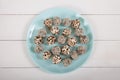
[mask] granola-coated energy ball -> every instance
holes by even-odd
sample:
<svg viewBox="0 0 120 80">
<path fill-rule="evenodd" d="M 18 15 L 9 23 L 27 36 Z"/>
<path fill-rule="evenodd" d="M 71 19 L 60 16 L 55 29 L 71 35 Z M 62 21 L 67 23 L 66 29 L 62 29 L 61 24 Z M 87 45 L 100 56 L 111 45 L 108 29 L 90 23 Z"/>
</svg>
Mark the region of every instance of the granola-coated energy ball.
<svg viewBox="0 0 120 80">
<path fill-rule="evenodd" d="M 59 46 L 56 46 L 51 49 L 53 50 L 51 50 L 54 55 L 60 55 L 61 49 Z"/>
<path fill-rule="evenodd" d="M 63 64 L 65 67 L 69 66 L 72 62 L 73 61 L 69 58 L 67 58 L 63 60 Z"/>
<path fill-rule="evenodd" d="M 76 36 L 80 36 L 83 35 L 83 29 L 82 28 L 79 28 L 75 29 L 75 34 Z"/>
<path fill-rule="evenodd" d="M 58 26 L 59 25 L 61 24 L 61 19 L 58 17 L 54 17 L 53 20 L 54 25 Z"/>
<path fill-rule="evenodd" d="M 34 41 L 35 44 L 42 44 L 43 42 L 43 38 L 40 36 L 35 36 Z"/>
<path fill-rule="evenodd" d="M 70 53 L 70 47 L 68 45 L 64 45 L 66 46 L 63 46 L 61 52 L 62 50 L 62 54 L 69 55 Z"/>
<path fill-rule="evenodd" d="M 58 35 L 58 43 L 63 44 L 66 42 L 66 38 L 64 36 L 60 35 L 59 37 Z"/>
<path fill-rule="evenodd" d="M 52 26 L 52 28 L 50 30 L 52 34 L 58 34 L 59 32 L 59 28 L 56 26 Z"/>
<path fill-rule="evenodd" d="M 67 28 L 63 30 L 62 34 L 65 36 L 69 36 L 71 34 L 71 30 L 68 28 Z"/>
<path fill-rule="evenodd" d="M 53 22 L 51 18 L 49 18 L 45 20 L 44 23 L 46 27 L 51 28 Z"/>
<path fill-rule="evenodd" d="M 44 37 L 45 37 L 47 33 L 45 29 L 41 29 L 38 34 L 39 36 Z"/>
<path fill-rule="evenodd" d="M 55 43 L 56 39 L 56 37 L 54 36 L 49 36 L 47 39 L 47 43 L 50 45 Z"/>
<path fill-rule="evenodd" d="M 51 53 L 49 51 L 45 51 L 43 55 L 43 59 L 47 60 L 48 59 L 51 57 Z"/>
<path fill-rule="evenodd" d="M 63 25 L 66 26 L 70 26 L 71 24 L 71 20 L 68 18 L 64 18 L 62 22 Z"/>
<path fill-rule="evenodd" d="M 73 27 L 71 28 L 79 28 L 80 24 L 80 20 L 78 19 L 74 19 L 76 20 L 72 20 L 71 26 Z"/>
<path fill-rule="evenodd" d="M 62 58 L 61 59 L 60 55 L 54 55 L 52 59 L 52 62 L 55 64 L 57 64 L 61 62 Z"/>
<path fill-rule="evenodd" d="M 41 53 L 39 52 L 43 51 L 43 47 L 39 45 L 35 45 L 37 46 L 34 48 L 34 51 L 37 53 Z"/>
<path fill-rule="evenodd" d="M 86 35 L 82 35 L 81 37 L 80 35 L 80 43 L 85 44 L 87 44 L 89 40 L 87 36 Z"/>
<path fill-rule="evenodd" d="M 85 53 L 86 51 L 86 47 L 84 46 L 79 46 L 77 49 L 78 54 L 80 55 Z"/>
<path fill-rule="evenodd" d="M 72 47 L 75 46 L 75 45 L 77 42 L 76 38 L 74 37 L 70 38 L 68 38 L 68 42 L 67 40 L 68 45 Z"/>
<path fill-rule="evenodd" d="M 72 51 L 71 56 L 72 59 L 77 59 L 78 58 L 78 54 L 77 51 Z"/>
</svg>

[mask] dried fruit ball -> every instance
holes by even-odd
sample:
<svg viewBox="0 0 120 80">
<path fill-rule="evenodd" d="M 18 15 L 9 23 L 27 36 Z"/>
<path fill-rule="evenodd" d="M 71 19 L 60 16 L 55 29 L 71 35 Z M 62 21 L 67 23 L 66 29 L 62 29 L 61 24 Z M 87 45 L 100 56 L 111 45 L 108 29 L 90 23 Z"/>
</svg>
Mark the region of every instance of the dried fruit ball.
<svg viewBox="0 0 120 80">
<path fill-rule="evenodd" d="M 59 46 L 56 46 L 52 48 L 52 53 L 55 55 L 60 55 L 61 49 Z"/>
<path fill-rule="evenodd" d="M 68 28 L 67 28 L 63 30 L 62 34 L 65 36 L 67 36 L 71 34 L 71 30 Z"/>
<path fill-rule="evenodd" d="M 47 38 L 47 42 L 50 46 L 50 44 L 54 44 L 56 40 L 56 37 L 54 36 L 50 36 Z"/>
<path fill-rule="evenodd" d="M 80 35 L 80 41 L 83 45 L 84 44 L 88 43 L 89 40 L 87 36 L 86 35 L 82 35 L 81 37 Z"/>
<path fill-rule="evenodd" d="M 86 47 L 84 46 L 79 46 L 77 49 L 78 54 L 80 55 L 85 53 L 86 51 Z"/>
<path fill-rule="evenodd" d="M 57 64 L 61 62 L 62 58 L 58 55 L 54 55 L 52 59 L 52 62 L 55 64 Z"/>
<path fill-rule="evenodd" d="M 34 41 L 35 44 L 42 44 L 43 42 L 43 38 L 40 36 L 35 36 Z"/>
<path fill-rule="evenodd" d="M 41 53 L 39 52 L 43 51 L 43 47 L 39 45 L 37 45 L 34 50 L 36 53 Z"/>
<path fill-rule="evenodd" d="M 63 60 L 63 64 L 65 67 L 69 66 L 72 62 L 73 61 L 69 58 L 67 58 Z"/>
<path fill-rule="evenodd" d="M 45 51 L 43 55 L 43 58 L 46 60 L 50 58 L 51 57 L 51 53 L 49 51 Z"/>
<path fill-rule="evenodd" d="M 45 29 L 42 29 L 40 30 L 38 35 L 42 37 L 45 37 L 47 33 Z"/>
<path fill-rule="evenodd" d="M 74 20 L 73 19 L 71 24 L 72 28 L 79 28 L 80 24 L 80 21 L 77 19 Z"/>
<path fill-rule="evenodd" d="M 65 37 L 61 35 L 62 36 L 58 36 L 58 43 L 63 44 L 66 42 L 66 38 Z"/>
<path fill-rule="evenodd" d="M 68 55 L 70 54 L 70 47 L 68 45 L 64 45 L 66 46 L 63 46 L 61 51 L 62 51 L 63 54 Z"/>
<path fill-rule="evenodd" d="M 80 36 L 83 35 L 83 29 L 82 28 L 79 28 L 75 29 L 75 34 L 76 36 Z"/>
<path fill-rule="evenodd" d="M 51 27 L 53 22 L 51 18 L 49 18 L 44 21 L 45 27 L 46 25 L 49 29 Z"/>
<path fill-rule="evenodd" d="M 76 38 L 74 37 L 70 38 L 68 38 L 68 42 L 67 40 L 68 45 L 72 47 L 73 45 L 74 47 L 77 42 Z"/>
<path fill-rule="evenodd" d="M 61 19 L 58 17 L 54 17 L 53 20 L 54 25 L 58 26 L 59 25 L 61 24 Z"/>
<path fill-rule="evenodd" d="M 71 20 L 68 18 L 64 18 L 62 22 L 63 25 L 66 26 L 70 26 L 71 24 Z"/>
<path fill-rule="evenodd" d="M 78 54 L 77 51 L 73 51 L 71 54 L 71 58 L 73 59 L 77 59 L 78 58 Z"/>
<path fill-rule="evenodd" d="M 57 26 L 53 26 L 50 30 L 52 34 L 58 34 L 59 32 L 59 28 Z"/>
</svg>

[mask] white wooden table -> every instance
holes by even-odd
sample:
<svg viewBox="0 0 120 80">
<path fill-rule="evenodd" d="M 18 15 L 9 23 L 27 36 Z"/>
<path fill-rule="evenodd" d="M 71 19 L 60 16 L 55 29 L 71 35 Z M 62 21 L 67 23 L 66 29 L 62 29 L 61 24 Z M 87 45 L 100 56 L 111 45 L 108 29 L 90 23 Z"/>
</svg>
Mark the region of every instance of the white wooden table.
<svg viewBox="0 0 120 80">
<path fill-rule="evenodd" d="M 74 80 L 72 79 L 81 80 L 120 80 L 120 0 L 0 0 L 0 80 L 53 80 L 51 79 L 59 80 Z M 80 68 L 72 72 L 65 74 L 52 74 L 44 72 L 40 70 L 39 70 L 37 66 L 33 64 L 32 60 L 29 57 L 27 53 L 26 44 L 26 35 L 30 21 L 41 11 L 48 8 L 55 7 L 57 6 L 61 6 L 70 7 L 74 9 L 77 9 L 87 20 L 90 23 L 95 35 L 93 36 L 95 37 L 94 42 L 94 50 L 92 54 L 86 63 Z"/>
</svg>

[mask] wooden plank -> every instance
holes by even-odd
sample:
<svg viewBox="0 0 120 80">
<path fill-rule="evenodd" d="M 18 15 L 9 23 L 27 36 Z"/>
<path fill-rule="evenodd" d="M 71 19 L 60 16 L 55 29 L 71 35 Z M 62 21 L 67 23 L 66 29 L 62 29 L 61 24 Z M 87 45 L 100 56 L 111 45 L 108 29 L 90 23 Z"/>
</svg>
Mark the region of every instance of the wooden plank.
<svg viewBox="0 0 120 80">
<path fill-rule="evenodd" d="M 119 50 L 120 46 L 120 41 L 95 41 L 94 50 L 91 55 L 89 59 L 87 61 L 83 66 L 84 67 L 106 67 L 104 68 L 111 67 L 109 68 L 114 67 L 120 67 L 120 48 Z M 36 67 L 36 64 L 35 66 L 30 58 L 29 58 L 26 46 L 26 42 L 24 41 L 0 41 L 0 67 L 14 67 L 12 68 L 17 67 Z"/>
<path fill-rule="evenodd" d="M 120 72 L 120 68 L 81 68 L 74 71 L 70 73 L 62 74 L 54 74 L 46 73 L 42 71 L 37 68 L 9 68 L 5 69 L 7 68 L 2 69 L 4 68 L 0 69 L 0 80 L 24 80 L 28 79 L 27 80 L 52 80 L 52 79 L 59 80 L 72 80 L 76 79 L 81 80 L 79 79 L 86 80 L 119 80 L 120 78 L 119 74 Z"/>
<path fill-rule="evenodd" d="M 71 8 L 76 9 L 82 13 L 83 14 L 120 14 L 120 4 L 119 6 L 120 1 L 118 0 L 91 0 L 93 1 L 85 0 L 80 0 L 72 1 L 74 0 L 69 1 L 61 0 L 62 1 L 56 0 L 51 0 L 53 1 L 45 0 L 44 1 L 38 0 L 31 1 L 29 0 L 19 0 L 21 1 L 12 0 L 8 1 L 10 0 L 1 0 L 0 3 L 0 14 L 36 14 L 48 8 L 59 6 L 67 7 Z"/>
<path fill-rule="evenodd" d="M 117 35 L 120 34 L 120 26 L 119 28 L 120 24 L 120 15 L 83 15 L 87 20 L 87 22 L 89 22 L 91 26 L 92 30 L 93 29 L 95 40 L 120 40 L 120 36 Z M 27 31 L 29 27 L 29 25 L 34 16 L 37 16 L 35 15 L 0 15 L 0 40 L 25 40 L 26 38 Z"/>
</svg>

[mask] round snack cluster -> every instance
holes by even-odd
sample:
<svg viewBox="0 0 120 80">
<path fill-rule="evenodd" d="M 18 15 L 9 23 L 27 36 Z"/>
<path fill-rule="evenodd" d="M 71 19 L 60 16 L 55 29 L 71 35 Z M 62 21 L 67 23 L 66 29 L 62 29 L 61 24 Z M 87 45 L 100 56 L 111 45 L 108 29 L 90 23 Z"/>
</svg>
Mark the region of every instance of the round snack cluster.
<svg viewBox="0 0 120 80">
<path fill-rule="evenodd" d="M 80 25 L 80 21 L 79 19 L 75 19 L 73 20 L 69 18 L 67 18 L 61 19 L 61 18 L 56 16 L 56 17 L 49 18 L 45 19 L 43 24 L 44 24 L 45 27 L 44 28 L 39 30 L 38 35 L 37 34 L 34 38 L 34 41 L 33 41 L 35 45 L 34 50 L 35 53 L 38 54 L 40 53 L 42 56 L 44 61 L 45 60 L 52 60 L 50 61 L 54 64 L 57 64 L 62 63 L 64 67 L 70 66 L 71 63 L 72 65 L 73 60 L 77 60 L 79 57 L 79 56 L 84 54 L 85 52 L 86 54 L 87 49 L 85 45 L 89 42 L 89 40 L 88 36 L 84 34 L 84 30 Z M 45 47 L 49 47 L 50 45 L 50 49 Z M 79 45 L 80 43 L 80 47 Z M 60 28 L 61 27 L 63 28 Z"/>
</svg>

